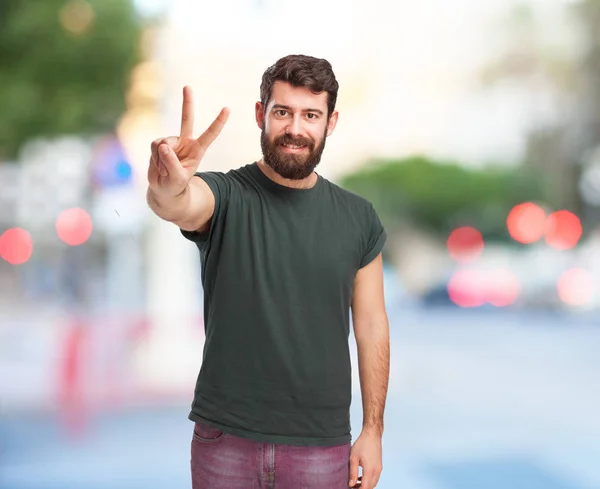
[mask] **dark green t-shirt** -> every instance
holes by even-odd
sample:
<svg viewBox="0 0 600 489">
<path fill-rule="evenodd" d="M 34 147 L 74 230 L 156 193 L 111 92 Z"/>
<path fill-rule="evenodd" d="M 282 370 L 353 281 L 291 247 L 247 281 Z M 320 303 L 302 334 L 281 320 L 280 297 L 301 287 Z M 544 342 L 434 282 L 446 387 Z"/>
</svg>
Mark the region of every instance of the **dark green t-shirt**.
<svg viewBox="0 0 600 489">
<path fill-rule="evenodd" d="M 227 173 L 215 172 L 196 173 L 208 183 L 215 197 L 215 208 L 209 231 L 202 233 L 182 231 L 183 235 L 197 244 L 201 256 L 206 340 L 190 416 L 191 420 L 210 424 L 230 434 L 263 442 L 323 446 L 340 445 L 350 441 L 351 366 L 349 347 L 350 308 L 354 279 L 358 270 L 373 260 L 382 250 L 387 235 L 372 205 L 367 201 L 319 176 L 316 184 L 311 189 L 293 189 L 273 182 L 253 163 Z"/>
</svg>

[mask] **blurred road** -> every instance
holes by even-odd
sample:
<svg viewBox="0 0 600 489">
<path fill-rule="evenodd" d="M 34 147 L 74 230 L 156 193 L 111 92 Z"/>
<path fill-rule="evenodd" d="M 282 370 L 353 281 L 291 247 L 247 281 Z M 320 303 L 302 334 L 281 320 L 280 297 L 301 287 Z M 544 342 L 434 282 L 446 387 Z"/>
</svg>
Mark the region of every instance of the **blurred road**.
<svg viewBox="0 0 600 489">
<path fill-rule="evenodd" d="M 446 310 L 426 311 L 411 309 L 390 311 L 392 331 L 392 369 L 384 443 L 384 470 L 378 489 L 600 489 L 600 393 L 600 329 L 597 318 L 532 314 Z M 99 414 L 88 427 L 86 436 L 77 440 L 66 437 L 54 416 L 5 416 L 0 419 L 0 488 L 5 489 L 127 489 L 190 488 L 189 449 L 193 424 L 187 418 L 189 400 L 183 399 L 168 406 Z M 351 411 L 357 437 L 361 419 L 359 386 L 355 375 L 355 400 Z"/>
</svg>

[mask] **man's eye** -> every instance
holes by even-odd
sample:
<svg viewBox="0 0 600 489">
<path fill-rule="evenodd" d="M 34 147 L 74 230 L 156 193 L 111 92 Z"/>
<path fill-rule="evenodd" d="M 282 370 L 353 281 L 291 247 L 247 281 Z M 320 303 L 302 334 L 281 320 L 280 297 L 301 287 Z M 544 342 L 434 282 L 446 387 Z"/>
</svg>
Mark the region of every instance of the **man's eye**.
<svg viewBox="0 0 600 489">
<path fill-rule="evenodd" d="M 287 111 L 282 109 L 280 109 L 276 111 L 276 115 L 281 116 L 285 116 L 287 113 Z"/>
<path fill-rule="evenodd" d="M 312 113 L 308 113 L 307 116 L 310 119 L 315 119 L 317 118 L 316 114 Z"/>
</svg>

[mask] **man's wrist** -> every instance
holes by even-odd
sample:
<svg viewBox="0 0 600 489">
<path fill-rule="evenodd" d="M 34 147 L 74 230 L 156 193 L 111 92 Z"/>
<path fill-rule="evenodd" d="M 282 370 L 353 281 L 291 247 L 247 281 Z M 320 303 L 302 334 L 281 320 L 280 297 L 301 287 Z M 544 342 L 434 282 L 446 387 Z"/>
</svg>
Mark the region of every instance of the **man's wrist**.
<svg viewBox="0 0 600 489">
<path fill-rule="evenodd" d="M 185 201 L 188 191 L 188 185 L 177 195 L 166 196 L 158 191 L 158 193 L 151 187 L 148 188 L 147 195 L 147 200 L 150 207 L 157 215 L 163 219 L 171 222 L 179 220 L 187 207 L 187 203 Z"/>
<path fill-rule="evenodd" d="M 363 425 L 362 432 L 371 435 L 376 435 L 381 437 L 383 434 L 383 424 L 379 423 L 366 423 L 364 424 Z"/>
</svg>

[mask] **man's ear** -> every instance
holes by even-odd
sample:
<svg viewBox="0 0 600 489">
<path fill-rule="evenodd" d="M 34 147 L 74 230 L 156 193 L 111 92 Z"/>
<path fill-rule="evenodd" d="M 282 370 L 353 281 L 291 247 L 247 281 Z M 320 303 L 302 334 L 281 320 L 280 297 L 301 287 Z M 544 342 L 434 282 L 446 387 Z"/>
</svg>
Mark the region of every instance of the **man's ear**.
<svg viewBox="0 0 600 489">
<path fill-rule="evenodd" d="M 262 130 L 264 129 L 264 122 L 265 116 L 262 104 L 261 102 L 256 102 L 255 107 L 255 116 L 258 127 Z"/>
<path fill-rule="evenodd" d="M 327 125 L 327 136 L 331 135 L 333 132 L 337 124 L 339 115 L 338 111 L 334 111 L 329 118 Z"/>
</svg>

